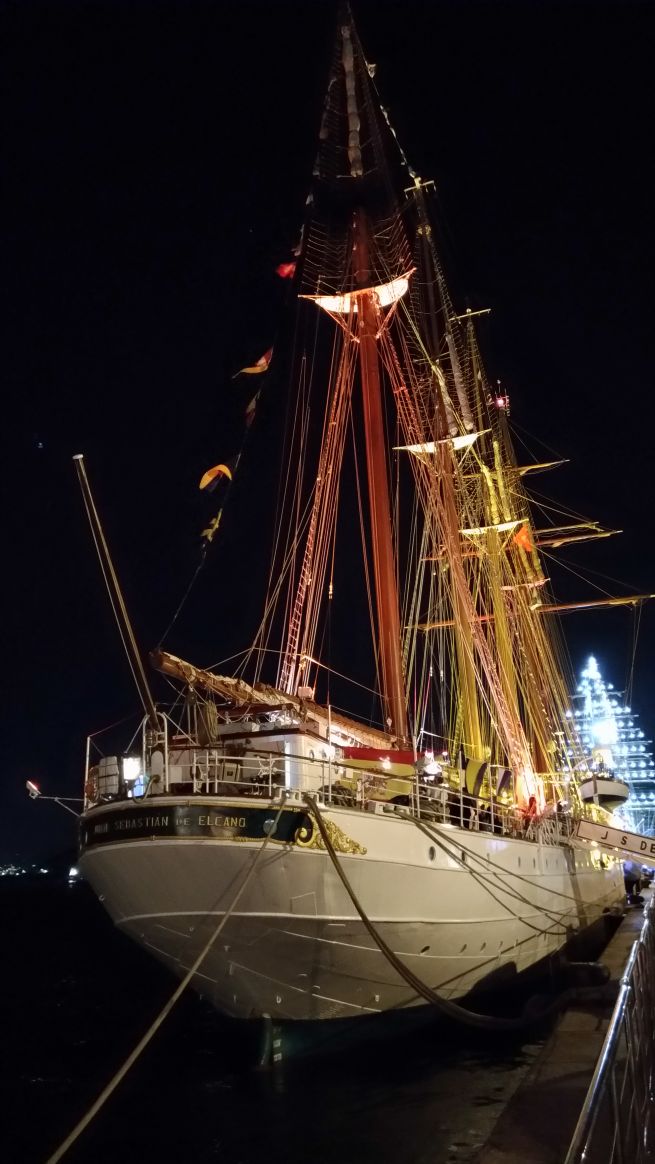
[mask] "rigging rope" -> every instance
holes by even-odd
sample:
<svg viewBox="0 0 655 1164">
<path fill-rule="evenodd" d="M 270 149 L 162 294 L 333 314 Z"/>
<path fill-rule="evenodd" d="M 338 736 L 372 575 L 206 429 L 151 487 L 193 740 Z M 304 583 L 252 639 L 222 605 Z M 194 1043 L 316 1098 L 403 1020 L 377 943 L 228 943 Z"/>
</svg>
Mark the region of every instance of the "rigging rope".
<svg viewBox="0 0 655 1164">
<path fill-rule="evenodd" d="M 283 810 L 287 792 L 283 790 L 279 808 L 270 831 L 266 836 L 232 901 L 210 938 L 174 992 L 131 1053 L 72 1131 L 48 1159 L 46 1164 L 57 1164 L 97 1114 L 147 1046 L 184 991 L 225 926 L 252 878 L 269 841 L 274 835 Z"/>
<path fill-rule="evenodd" d="M 561 923 L 561 919 L 570 913 L 569 908 L 562 910 L 558 916 L 557 911 L 548 910 L 544 907 L 540 908 L 517 890 L 512 889 L 505 884 L 501 883 L 501 888 L 506 895 L 530 907 L 536 912 L 546 915 L 554 924 L 550 927 L 544 929 L 535 925 L 516 913 L 496 896 L 479 872 L 467 865 L 466 861 L 452 851 L 420 821 L 403 813 L 406 819 L 413 821 L 417 827 L 443 851 L 446 856 L 453 860 L 469 873 L 501 907 L 506 909 L 511 915 L 529 928 L 540 934 L 546 934 L 554 932 L 553 927 Z M 479 858 L 476 854 L 459 846 L 463 855 L 475 858 L 483 865 L 492 864 Z M 559 896 L 568 896 L 550 890 L 544 887 L 545 891 L 555 893 Z M 504 871 L 508 876 L 512 876 L 511 872 Z M 575 903 L 575 899 L 572 897 L 568 899 Z M 566 931 L 562 930 L 560 934 L 565 935 Z"/>
<path fill-rule="evenodd" d="M 496 869 L 505 876 L 513 878 L 518 881 L 523 881 L 538 889 L 542 887 L 534 884 L 531 879 L 522 874 L 516 873 L 506 869 L 489 857 L 481 858 L 474 851 L 465 847 L 458 839 L 457 844 L 458 850 L 478 861 L 484 869 L 491 868 Z M 399 814 L 416 823 L 433 840 L 443 842 L 443 836 L 435 826 L 426 826 L 407 813 Z M 548 887 L 547 892 L 577 904 L 577 898 L 572 894 L 568 894 Z M 456 856 L 443 847 L 448 856 L 456 860 Z M 436 835 L 427 831 L 430 827 L 435 829 Z"/>
<path fill-rule="evenodd" d="M 641 604 L 637 604 L 634 609 L 633 626 L 633 632 L 631 648 L 631 654 L 627 679 L 625 687 L 625 705 L 632 705 L 632 697 L 637 648 L 642 609 Z"/>
<path fill-rule="evenodd" d="M 156 717 L 156 711 L 152 700 L 141 657 L 134 635 L 121 590 L 87 478 L 83 456 L 79 454 L 74 457 L 82 492 L 83 501 L 102 574 L 112 609 L 131 672 L 145 711 L 149 717 Z"/>
<path fill-rule="evenodd" d="M 165 639 L 167 638 L 176 622 L 185 604 L 201 570 L 205 563 L 206 555 L 203 551 L 201 559 L 197 566 L 178 606 L 169 624 L 164 632 L 161 636 L 156 649 L 160 650 Z"/>
</svg>

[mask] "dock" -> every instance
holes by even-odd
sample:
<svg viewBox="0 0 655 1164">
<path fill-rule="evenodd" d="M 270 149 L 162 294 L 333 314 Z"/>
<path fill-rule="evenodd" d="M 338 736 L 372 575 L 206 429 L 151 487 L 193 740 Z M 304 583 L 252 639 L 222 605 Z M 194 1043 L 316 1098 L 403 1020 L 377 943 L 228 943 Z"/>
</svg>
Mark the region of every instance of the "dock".
<svg viewBox="0 0 655 1164">
<path fill-rule="evenodd" d="M 606 1034 L 613 1006 L 611 1001 L 589 1005 L 574 1004 L 564 1012 L 535 1062 L 531 1065 L 476 1158 L 476 1164 L 560 1164 L 565 1159 Z M 638 937 L 644 921 L 644 905 L 628 906 L 624 918 L 599 959 L 610 971 L 610 983 L 617 988 L 634 943 Z M 617 991 L 609 990 L 608 995 L 613 997 Z"/>
</svg>

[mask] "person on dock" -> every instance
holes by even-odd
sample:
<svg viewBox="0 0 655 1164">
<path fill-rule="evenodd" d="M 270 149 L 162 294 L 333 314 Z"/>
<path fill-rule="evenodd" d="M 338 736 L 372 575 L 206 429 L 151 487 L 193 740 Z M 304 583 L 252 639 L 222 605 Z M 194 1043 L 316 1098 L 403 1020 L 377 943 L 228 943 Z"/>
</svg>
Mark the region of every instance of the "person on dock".
<svg viewBox="0 0 655 1164">
<path fill-rule="evenodd" d="M 640 892 L 641 886 L 641 870 L 633 861 L 627 860 L 623 862 L 624 881 L 627 899 L 629 904 L 643 904 L 644 899 Z"/>
</svg>

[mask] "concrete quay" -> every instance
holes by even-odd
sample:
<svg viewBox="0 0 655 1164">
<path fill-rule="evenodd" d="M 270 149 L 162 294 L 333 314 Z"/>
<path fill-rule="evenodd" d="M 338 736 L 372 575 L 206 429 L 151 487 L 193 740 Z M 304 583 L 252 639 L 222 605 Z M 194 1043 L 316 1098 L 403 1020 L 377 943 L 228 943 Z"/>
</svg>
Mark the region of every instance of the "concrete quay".
<svg viewBox="0 0 655 1164">
<path fill-rule="evenodd" d="M 601 1049 L 613 1008 L 613 1002 L 588 1005 L 575 1004 L 564 1012 L 535 1062 L 531 1066 L 499 1118 L 486 1142 L 475 1157 L 475 1164 L 563 1164 Z M 617 985 L 644 920 L 644 905 L 627 906 L 626 915 L 599 959 L 610 970 L 610 984 Z"/>
</svg>

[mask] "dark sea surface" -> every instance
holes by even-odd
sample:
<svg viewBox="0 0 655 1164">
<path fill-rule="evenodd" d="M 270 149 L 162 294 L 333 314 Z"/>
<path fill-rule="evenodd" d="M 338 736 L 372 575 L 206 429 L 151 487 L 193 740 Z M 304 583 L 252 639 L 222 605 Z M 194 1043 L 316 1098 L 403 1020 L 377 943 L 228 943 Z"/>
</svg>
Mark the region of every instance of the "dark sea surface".
<svg viewBox="0 0 655 1164">
<path fill-rule="evenodd" d="M 252 1068 L 252 1041 L 188 991 L 107 1103 L 64 1158 L 72 1164 L 187 1164 L 220 1161 L 232 1164 L 277 1160 L 297 1164 L 347 1164 L 372 1159 L 378 1164 L 455 1164 L 472 1161 L 539 1049 L 540 1043 L 433 1027 L 409 1038 L 394 1038 L 336 1057 L 288 1062 L 273 1073 Z M 177 985 L 169 973 L 115 929 L 87 886 L 11 880 L 0 883 L 4 946 L 2 964 L 2 1118 L 0 1122 L 0 1159 L 6 1164 L 45 1164 L 130 1053 Z"/>
</svg>

